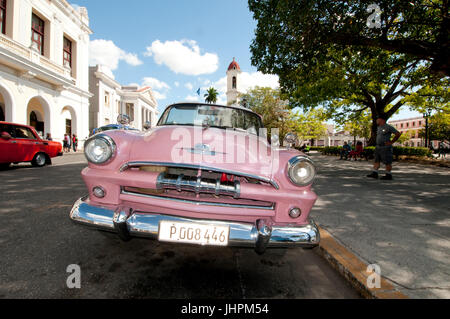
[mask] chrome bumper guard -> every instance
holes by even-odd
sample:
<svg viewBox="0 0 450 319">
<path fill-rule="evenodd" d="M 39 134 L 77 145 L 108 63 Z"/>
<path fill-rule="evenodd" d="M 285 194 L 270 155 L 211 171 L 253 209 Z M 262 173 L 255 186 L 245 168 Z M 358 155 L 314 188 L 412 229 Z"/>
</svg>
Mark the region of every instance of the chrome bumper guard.
<svg viewBox="0 0 450 319">
<path fill-rule="evenodd" d="M 70 219 L 77 223 L 97 229 L 107 231 L 118 233 L 119 237 L 125 241 L 129 240 L 133 237 L 141 237 L 154 239 L 158 239 L 159 224 L 162 220 L 167 221 L 190 222 L 204 224 L 208 224 L 228 226 L 230 230 L 228 246 L 235 247 L 247 247 L 254 248 L 257 253 L 262 254 L 267 248 L 288 247 L 296 246 L 303 247 L 314 247 L 318 245 L 320 240 L 320 232 L 315 224 L 311 219 L 309 224 L 301 226 L 269 226 L 264 219 L 258 220 L 255 224 L 227 221 L 188 218 L 144 212 L 132 212 L 120 209 L 114 211 L 106 208 L 91 205 L 85 202 L 86 196 L 78 200 L 74 205 L 70 214 Z"/>
</svg>

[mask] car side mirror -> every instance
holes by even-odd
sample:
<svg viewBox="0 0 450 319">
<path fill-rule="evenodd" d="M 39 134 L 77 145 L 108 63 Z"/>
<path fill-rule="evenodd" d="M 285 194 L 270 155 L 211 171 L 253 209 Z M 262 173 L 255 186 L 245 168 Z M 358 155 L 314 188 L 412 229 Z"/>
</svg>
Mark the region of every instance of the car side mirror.
<svg viewBox="0 0 450 319">
<path fill-rule="evenodd" d="M 11 139 L 12 138 L 10 134 L 6 132 L 1 132 L 0 134 L 0 138 L 7 140 Z"/>
<path fill-rule="evenodd" d="M 117 121 L 118 123 L 124 125 L 129 125 L 131 121 L 130 122 L 130 118 L 129 116 L 124 114 L 120 114 L 119 116 L 118 114 Z"/>
<path fill-rule="evenodd" d="M 151 127 L 151 123 L 148 121 L 146 121 L 143 126 L 144 131 L 145 130 L 149 130 Z"/>
</svg>

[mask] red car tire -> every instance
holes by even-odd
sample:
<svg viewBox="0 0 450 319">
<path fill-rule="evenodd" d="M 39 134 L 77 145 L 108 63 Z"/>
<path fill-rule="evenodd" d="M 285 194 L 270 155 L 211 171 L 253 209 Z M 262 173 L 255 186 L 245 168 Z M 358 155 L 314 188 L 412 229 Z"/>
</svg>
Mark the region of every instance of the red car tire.
<svg viewBox="0 0 450 319">
<path fill-rule="evenodd" d="M 47 161 L 47 157 L 45 153 L 37 153 L 34 157 L 31 163 L 33 166 L 37 167 L 41 167 L 45 166 L 45 165 Z"/>
</svg>

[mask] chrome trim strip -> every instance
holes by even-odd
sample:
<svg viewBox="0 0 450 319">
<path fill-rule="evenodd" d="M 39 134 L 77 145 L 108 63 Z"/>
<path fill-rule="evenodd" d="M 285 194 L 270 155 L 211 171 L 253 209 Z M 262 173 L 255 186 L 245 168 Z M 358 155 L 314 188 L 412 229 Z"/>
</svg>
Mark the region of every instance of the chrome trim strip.
<svg viewBox="0 0 450 319">
<path fill-rule="evenodd" d="M 210 171 L 232 175 L 235 175 L 255 179 L 271 184 L 274 188 L 279 189 L 279 185 L 275 181 L 261 176 L 239 172 L 238 171 L 226 170 L 206 166 L 189 164 L 179 163 L 160 162 L 142 161 L 133 161 L 123 164 L 120 168 L 120 173 L 132 167 L 148 165 L 151 166 L 163 166 L 175 168 L 199 169 L 207 171 Z"/>
<path fill-rule="evenodd" d="M 246 247 L 253 248 L 259 253 L 263 253 L 266 248 L 275 247 L 289 247 L 293 246 L 308 247 L 313 247 L 318 245 L 320 241 L 320 232 L 312 219 L 307 225 L 271 226 L 267 220 L 257 220 L 255 224 L 249 223 L 229 221 L 187 218 L 179 216 L 165 215 L 150 212 L 132 211 L 128 212 L 120 209 L 119 207 L 114 210 L 92 205 L 86 203 L 86 197 L 78 200 L 74 205 L 70 214 L 70 219 L 79 224 L 92 227 L 96 229 L 118 233 L 120 237 L 126 240 L 132 237 L 141 237 L 153 239 L 158 239 L 159 226 L 160 221 L 166 221 L 198 223 L 202 224 L 227 226 L 230 230 L 228 246 L 235 247 Z"/>
<path fill-rule="evenodd" d="M 220 207 L 237 208 L 248 209 L 271 210 L 275 210 L 275 204 L 272 204 L 272 206 L 255 206 L 240 204 L 218 203 L 214 202 L 210 202 L 194 201 L 183 199 L 173 198 L 161 196 L 131 192 L 127 191 L 122 188 L 121 190 L 121 194 L 153 199 L 160 199 L 170 201 L 180 202 L 188 204 L 196 205 L 200 205 Z"/>
</svg>

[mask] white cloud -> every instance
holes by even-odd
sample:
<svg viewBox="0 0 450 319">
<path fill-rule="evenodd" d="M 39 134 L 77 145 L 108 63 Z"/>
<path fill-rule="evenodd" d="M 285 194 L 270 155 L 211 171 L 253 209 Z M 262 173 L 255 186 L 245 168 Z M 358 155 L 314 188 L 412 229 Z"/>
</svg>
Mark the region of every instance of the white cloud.
<svg viewBox="0 0 450 319">
<path fill-rule="evenodd" d="M 200 102 L 200 96 L 196 95 L 188 95 L 185 99 L 186 101 L 191 102 Z"/>
<path fill-rule="evenodd" d="M 256 72 L 250 73 L 246 72 L 242 72 L 239 76 L 238 83 L 238 88 L 240 92 L 246 93 L 248 90 L 257 86 L 262 87 L 270 87 L 274 89 L 279 87 L 279 79 L 277 75 L 264 74 L 260 72 Z M 215 88 L 219 93 L 218 100 L 218 104 L 226 104 L 227 78 L 226 76 L 221 78 L 217 81 L 212 83 L 211 85 L 202 87 L 202 90 L 207 90 L 211 86 Z"/>
<path fill-rule="evenodd" d="M 249 89 L 253 88 L 257 86 L 262 87 L 269 87 L 274 89 L 279 87 L 279 79 L 277 75 L 265 74 L 259 72 L 255 72 L 251 73 L 243 72 L 240 76 L 240 83 L 238 83 L 239 90 L 245 92 Z"/>
<path fill-rule="evenodd" d="M 167 98 L 166 94 L 162 93 L 161 93 L 158 91 L 152 90 L 153 92 L 153 94 L 156 100 L 163 100 Z"/>
<path fill-rule="evenodd" d="M 143 79 L 143 86 L 150 86 L 153 88 L 151 89 L 162 90 L 169 90 L 170 88 L 170 86 L 166 83 L 155 78 L 151 77 L 146 77 L 144 78 Z"/>
<path fill-rule="evenodd" d="M 137 54 L 127 53 L 124 52 L 122 55 L 121 59 L 126 60 L 124 61 L 130 65 L 135 66 L 137 66 L 143 64 L 143 62 L 138 58 Z"/>
<path fill-rule="evenodd" d="M 165 64 L 169 69 L 178 74 L 179 73 L 187 75 L 197 75 L 214 73 L 218 69 L 219 59 L 217 54 L 213 53 L 206 53 L 202 54 L 200 48 L 195 40 L 168 41 L 164 42 L 157 40 L 152 43 L 152 45 L 148 47 L 145 56 L 152 56 L 155 62 L 159 65 Z"/>
<path fill-rule="evenodd" d="M 179 87 L 180 83 L 179 85 L 179 82 L 175 81 L 174 83 L 175 87 Z"/>
<path fill-rule="evenodd" d="M 193 86 L 192 83 L 189 82 L 185 84 L 185 87 L 189 90 L 193 90 Z"/>
<path fill-rule="evenodd" d="M 112 71 L 117 69 L 120 61 L 123 60 L 128 64 L 133 66 L 137 66 L 143 63 L 136 54 L 129 53 L 116 46 L 114 42 L 110 40 L 98 39 L 90 42 L 89 49 L 89 64 L 94 66 L 98 64 L 104 66 L 105 72 L 112 76 Z"/>
</svg>

